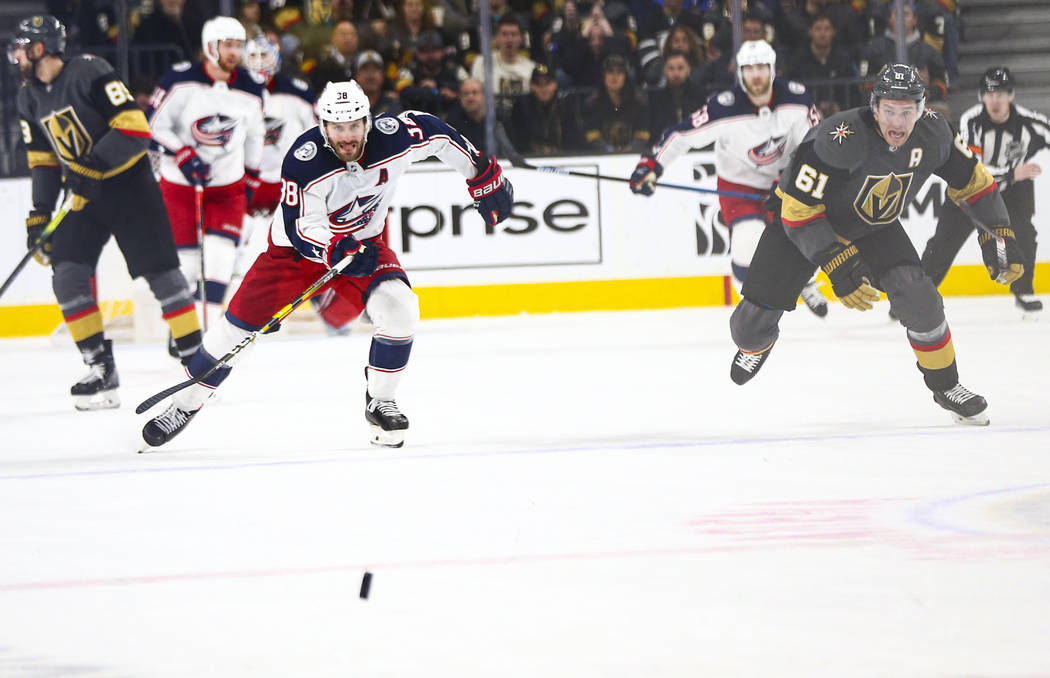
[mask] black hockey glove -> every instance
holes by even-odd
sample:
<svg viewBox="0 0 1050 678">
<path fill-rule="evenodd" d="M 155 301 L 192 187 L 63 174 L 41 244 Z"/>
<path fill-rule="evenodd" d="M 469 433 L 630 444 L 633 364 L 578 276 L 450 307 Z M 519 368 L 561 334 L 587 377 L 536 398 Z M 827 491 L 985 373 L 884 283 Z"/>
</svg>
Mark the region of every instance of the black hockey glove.
<svg viewBox="0 0 1050 678">
<path fill-rule="evenodd" d="M 865 311 L 873 308 L 872 302 L 879 301 L 879 294 L 870 284 L 872 277 L 871 271 L 863 260 L 854 244 L 843 244 L 837 242 L 816 254 L 815 262 L 830 279 L 835 294 L 846 307 Z"/>
<path fill-rule="evenodd" d="M 259 171 L 257 170 L 246 168 L 244 177 L 246 198 L 246 204 L 251 204 L 254 196 L 262 186 Z"/>
<path fill-rule="evenodd" d="M 1007 285 L 1020 278 L 1024 271 L 1020 252 L 1016 242 L 1014 231 L 1008 227 L 997 227 L 992 229 L 995 235 L 983 231 L 979 231 L 978 241 L 982 252 L 982 258 L 992 280 Z"/>
<path fill-rule="evenodd" d="M 26 220 L 27 232 L 27 250 L 32 250 L 35 246 L 41 235 L 50 221 L 51 217 L 48 213 L 34 210 L 30 212 Z M 50 239 L 48 239 L 37 252 L 34 256 L 35 260 L 42 265 L 46 266 L 50 264 L 50 254 L 52 247 Z"/>
<path fill-rule="evenodd" d="M 494 155 L 488 159 L 488 164 L 472 179 L 467 180 L 468 189 L 476 209 L 488 225 L 496 225 L 510 216 L 512 211 L 514 194 L 513 187 L 509 181 L 503 177 L 502 170 Z"/>
<path fill-rule="evenodd" d="M 203 162 L 197 155 L 194 149 L 188 146 L 183 146 L 174 156 L 175 161 L 187 180 L 192 185 L 207 185 L 210 180 L 210 167 Z"/>
<path fill-rule="evenodd" d="M 378 248 L 374 245 L 364 245 L 353 236 L 348 234 L 343 236 L 335 236 L 329 243 L 325 257 L 329 266 L 333 267 L 346 256 L 353 256 L 352 262 L 341 271 L 341 275 L 352 277 L 367 277 L 375 271 L 378 261 Z"/>
<path fill-rule="evenodd" d="M 80 211 L 92 200 L 98 198 L 101 193 L 103 172 L 97 168 L 89 156 L 77 163 L 75 168 L 71 166 L 67 173 L 65 180 L 66 188 L 73 194 L 72 211 Z"/>
<path fill-rule="evenodd" d="M 663 167 L 650 156 L 643 156 L 637 165 L 630 178 L 629 183 L 630 188 L 633 193 L 650 196 L 654 193 L 656 181 L 663 174 Z"/>
</svg>

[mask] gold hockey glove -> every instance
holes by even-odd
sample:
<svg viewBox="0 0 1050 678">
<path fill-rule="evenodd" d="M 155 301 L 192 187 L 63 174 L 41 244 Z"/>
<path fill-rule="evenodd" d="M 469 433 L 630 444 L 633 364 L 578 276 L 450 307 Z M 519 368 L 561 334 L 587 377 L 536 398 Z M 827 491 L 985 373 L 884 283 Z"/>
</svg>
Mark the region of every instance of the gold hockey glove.
<svg viewBox="0 0 1050 678">
<path fill-rule="evenodd" d="M 853 244 L 835 243 L 817 254 L 815 262 L 830 279 L 835 294 L 846 307 L 865 311 L 873 308 L 873 302 L 879 301 L 879 294 L 870 284 L 872 277 L 870 270 L 859 254 L 857 247 Z"/>
<path fill-rule="evenodd" d="M 33 210 L 26 219 L 27 233 L 27 250 L 32 250 L 51 219 L 49 213 Z M 46 266 L 50 264 L 50 254 L 52 246 L 50 239 L 43 243 L 42 247 L 35 253 L 33 258 L 41 265 Z"/>
<path fill-rule="evenodd" d="M 979 231 L 978 241 L 981 248 L 983 260 L 991 279 L 1004 285 L 1008 285 L 1020 278 L 1024 271 L 1020 252 L 1016 242 L 1014 231 L 1008 227 L 1003 226 L 993 228 L 991 233 Z"/>
</svg>

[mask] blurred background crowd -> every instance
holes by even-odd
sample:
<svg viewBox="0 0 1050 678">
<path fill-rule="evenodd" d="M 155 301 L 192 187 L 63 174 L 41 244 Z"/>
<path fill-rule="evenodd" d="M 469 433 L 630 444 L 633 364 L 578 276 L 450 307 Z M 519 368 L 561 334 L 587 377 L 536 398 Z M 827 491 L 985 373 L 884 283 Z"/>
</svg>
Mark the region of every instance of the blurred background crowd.
<svg viewBox="0 0 1050 678">
<path fill-rule="evenodd" d="M 478 2 L 489 2 L 498 147 L 502 156 L 644 151 L 664 129 L 701 107 L 706 97 L 735 83 L 729 0 L 250 0 L 234 0 L 236 14 L 250 37 L 262 35 L 280 46 L 282 74 L 303 79 L 317 92 L 329 81 L 356 78 L 372 101 L 374 113 L 416 109 L 430 112 L 450 122 L 479 146 L 484 145 L 485 103 Z M 808 84 L 825 115 L 865 102 L 864 79 L 895 58 L 897 33 L 892 0 L 744 0 L 740 32 L 744 40 L 765 39 L 777 50 L 776 75 Z M 70 31 L 70 54 L 89 52 L 113 60 L 119 42 L 128 44 L 128 80 L 143 107 L 158 79 L 174 62 L 199 59 L 201 25 L 220 11 L 218 0 L 45 0 L 42 9 L 58 17 Z M 955 0 L 905 0 L 904 14 L 907 56 L 928 82 L 930 106 L 944 101 L 952 78 L 957 74 L 960 30 Z"/>
</svg>

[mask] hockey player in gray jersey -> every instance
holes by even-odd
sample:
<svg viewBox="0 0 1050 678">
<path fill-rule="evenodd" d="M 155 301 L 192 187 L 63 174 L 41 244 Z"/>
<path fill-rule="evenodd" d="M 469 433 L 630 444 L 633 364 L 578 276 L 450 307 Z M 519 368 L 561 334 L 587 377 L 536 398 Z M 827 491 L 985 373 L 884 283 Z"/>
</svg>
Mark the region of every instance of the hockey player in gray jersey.
<svg viewBox="0 0 1050 678">
<path fill-rule="evenodd" d="M 1007 212 L 992 176 L 945 120 L 924 109 L 925 89 L 917 70 L 906 64 L 884 66 L 874 82 L 870 108 L 857 108 L 830 117 L 809 131 L 783 174 L 776 193 L 782 201 L 779 217 L 782 227 L 765 229 L 742 289 L 742 298 L 729 321 L 733 338 L 738 348 L 729 373 L 734 382 L 742 385 L 755 376 L 768 357 L 779 335 L 779 319 L 785 310 L 793 310 L 798 293 L 816 267 L 820 267 L 832 282 L 833 290 L 846 307 L 868 311 L 884 290 L 917 358 L 918 367 L 937 404 L 946 409 L 961 423 L 988 424 L 985 399 L 960 385 L 953 344 L 939 293 L 920 267 L 918 256 L 899 220 L 901 212 L 932 173 L 948 182 L 949 196 L 983 228 L 978 238 L 991 278 L 1008 285 L 1024 272 Z"/>
<path fill-rule="evenodd" d="M 72 209 L 42 249 L 41 263 L 52 265 L 54 291 L 65 322 L 90 372 L 70 389 L 79 410 L 119 407 L 118 379 L 110 340 L 104 336 L 102 317 L 90 283 L 103 247 L 112 234 L 124 257 L 131 277 L 145 277 L 173 334 L 179 355 L 188 359 L 201 343 L 201 332 L 186 281 L 179 270 L 174 243 L 161 196 L 146 156 L 150 137 L 149 128 L 129 89 L 106 61 L 86 55 L 64 60 L 66 29 L 51 15 L 37 15 L 21 20 L 8 52 L 12 61 L 18 64 L 26 84 L 18 93 L 18 113 L 32 177 L 33 208 L 27 220 L 28 246 L 32 249 L 49 221 L 63 184 L 72 195 Z"/>
</svg>

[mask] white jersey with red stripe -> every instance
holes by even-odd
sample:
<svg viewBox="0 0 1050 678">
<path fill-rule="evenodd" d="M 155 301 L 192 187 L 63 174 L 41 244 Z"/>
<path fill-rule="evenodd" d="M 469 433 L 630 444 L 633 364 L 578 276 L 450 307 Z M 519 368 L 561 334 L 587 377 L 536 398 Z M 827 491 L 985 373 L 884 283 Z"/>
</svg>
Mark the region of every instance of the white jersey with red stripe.
<svg viewBox="0 0 1050 678">
<path fill-rule="evenodd" d="M 183 62 L 172 67 L 154 91 L 147 111 L 154 147 L 161 152 L 160 174 L 166 181 L 182 185 L 190 185 L 175 161 L 174 153 L 189 145 L 211 170 L 210 187 L 233 184 L 243 178 L 246 169 L 258 170 L 262 160 L 264 137 L 263 106 L 263 84 L 247 70 L 238 66 L 228 82 L 215 81 L 207 74 L 202 63 Z"/>
<path fill-rule="evenodd" d="M 357 162 L 343 163 L 326 144 L 319 127 L 315 126 L 300 136 L 285 156 L 281 177 L 281 203 L 271 223 L 270 238 L 275 245 L 293 247 L 306 258 L 324 263 L 325 249 L 334 238 L 348 234 L 362 240 L 380 235 L 384 228 L 386 214 L 399 179 L 412 163 L 434 156 L 469 179 L 478 175 L 477 164 L 482 161 L 476 148 L 453 128 L 433 115 L 417 111 L 406 111 L 396 117 L 385 114 L 376 117 L 367 136 L 362 157 Z"/>
<path fill-rule="evenodd" d="M 261 180 L 268 183 L 277 183 L 280 179 L 281 169 L 285 154 L 298 137 L 304 132 L 317 124 L 315 109 L 316 97 L 306 82 L 298 78 L 290 78 L 277 74 L 266 86 L 264 92 L 264 115 L 265 133 L 260 176 Z"/>
<path fill-rule="evenodd" d="M 805 87 L 800 83 L 775 79 L 773 83 L 773 94 L 769 107 L 756 108 L 739 85 L 710 97 L 705 106 L 680 123 L 667 129 L 651 153 L 656 161 L 666 167 L 686 151 L 714 144 L 717 176 L 726 181 L 764 191 L 769 190 L 808 130 L 820 120 L 820 115 Z"/>
</svg>

